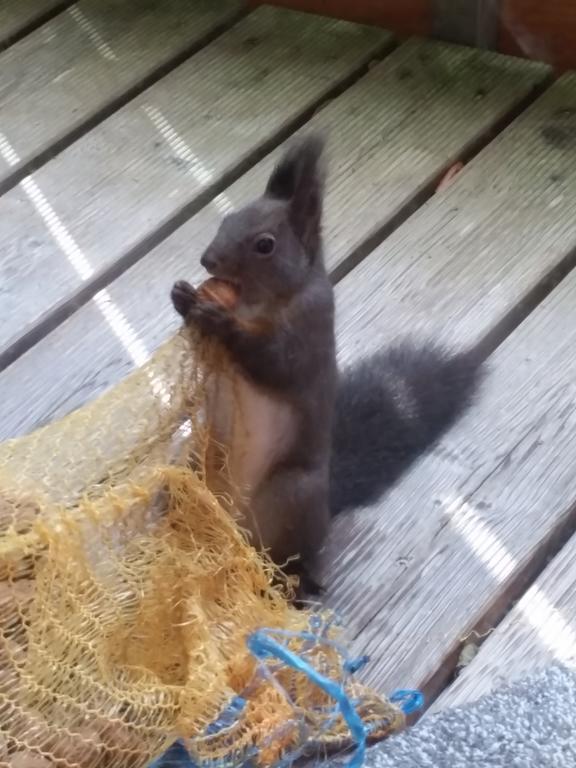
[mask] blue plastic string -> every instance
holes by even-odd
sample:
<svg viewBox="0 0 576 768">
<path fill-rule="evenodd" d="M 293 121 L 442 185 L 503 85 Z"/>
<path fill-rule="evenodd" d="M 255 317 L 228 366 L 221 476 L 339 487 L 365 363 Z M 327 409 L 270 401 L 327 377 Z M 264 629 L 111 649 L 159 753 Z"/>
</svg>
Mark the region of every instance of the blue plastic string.
<svg viewBox="0 0 576 768">
<path fill-rule="evenodd" d="M 192 761 L 188 752 L 181 741 L 177 741 L 160 757 L 151 763 L 148 768 L 197 768 L 196 764 Z"/>
<path fill-rule="evenodd" d="M 366 727 L 342 687 L 338 684 L 322 675 L 304 660 L 267 635 L 265 630 L 259 630 L 250 635 L 247 642 L 249 649 L 255 657 L 261 660 L 271 657 L 278 659 L 290 667 L 304 674 L 333 699 L 335 700 L 356 744 L 356 751 L 348 763 L 348 768 L 361 768 L 364 761 L 366 746 Z"/>
<path fill-rule="evenodd" d="M 389 698 L 391 702 L 398 705 L 402 710 L 405 715 L 410 715 L 423 709 L 425 702 L 425 697 L 421 692 L 416 690 L 400 689 L 393 693 Z"/>
<path fill-rule="evenodd" d="M 345 661 L 343 666 L 345 671 L 350 674 L 354 675 L 368 663 L 370 659 L 368 655 L 363 656 L 358 658 Z"/>
<path fill-rule="evenodd" d="M 225 729 L 230 727 L 238 720 L 241 713 L 244 709 L 246 705 L 246 700 L 240 696 L 235 696 L 225 710 L 221 713 L 219 717 L 207 726 L 206 730 L 206 734 L 213 735 Z"/>
<path fill-rule="evenodd" d="M 349 658 L 345 648 L 326 636 L 332 622 L 311 618 L 309 631 L 297 632 L 286 630 L 263 629 L 255 632 L 248 638 L 247 645 L 252 654 L 260 661 L 267 659 L 268 663 L 260 668 L 274 684 L 275 679 L 272 673 L 275 668 L 281 669 L 285 665 L 302 673 L 327 694 L 337 704 L 332 710 L 326 709 L 326 714 L 336 717 L 338 711 L 347 724 L 356 747 L 355 751 L 346 768 L 361 768 L 365 757 L 369 727 L 365 725 L 357 711 L 358 701 L 346 694 L 343 684 L 328 678 L 299 655 L 289 650 L 281 641 L 297 639 L 304 643 L 304 649 L 309 650 L 320 642 L 336 650 L 343 660 L 343 671 L 352 676 L 369 661 L 369 657 Z M 250 687 L 242 695 L 234 697 L 213 722 L 206 727 L 205 736 L 209 737 L 232 727 L 242 717 Z M 151 764 L 148 768 L 199 768 L 191 758 L 182 742 L 177 742 L 162 757 Z M 388 699 L 400 708 L 406 716 L 424 708 L 424 696 L 420 691 L 401 689 L 394 692 Z M 299 753 L 285 754 L 277 768 L 283 768 L 292 763 Z M 228 758 L 209 761 L 212 768 L 224 768 L 229 765 Z M 250 753 L 245 753 L 243 766 L 250 765 Z"/>
<path fill-rule="evenodd" d="M 345 665 L 349 653 L 344 645 L 324 635 L 327 630 L 325 629 L 321 636 L 309 631 L 297 631 L 277 629 L 262 629 L 261 631 L 266 633 L 268 637 L 276 636 L 278 637 L 303 641 L 313 647 L 317 645 L 320 639 L 322 644 L 334 649 L 343 660 Z"/>
</svg>

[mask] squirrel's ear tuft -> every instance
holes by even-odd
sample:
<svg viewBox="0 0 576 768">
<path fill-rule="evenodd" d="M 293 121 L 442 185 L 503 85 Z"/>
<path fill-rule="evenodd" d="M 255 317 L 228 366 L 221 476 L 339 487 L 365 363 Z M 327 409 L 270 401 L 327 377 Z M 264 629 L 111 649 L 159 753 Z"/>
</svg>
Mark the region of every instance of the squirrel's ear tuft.
<svg viewBox="0 0 576 768">
<path fill-rule="evenodd" d="M 287 201 L 291 200 L 302 186 L 308 186 L 316 184 L 322 180 L 318 177 L 323 176 L 320 165 L 325 143 L 324 138 L 317 134 L 311 134 L 293 143 L 280 160 L 272 172 L 266 188 L 266 196 Z"/>
<path fill-rule="evenodd" d="M 311 134 L 292 144 L 273 171 L 266 187 L 266 196 L 285 201 L 289 204 L 290 219 L 294 230 L 311 257 L 314 256 L 319 245 L 321 226 L 324 180 L 323 154 L 325 143 L 324 137 L 317 134 Z"/>
</svg>

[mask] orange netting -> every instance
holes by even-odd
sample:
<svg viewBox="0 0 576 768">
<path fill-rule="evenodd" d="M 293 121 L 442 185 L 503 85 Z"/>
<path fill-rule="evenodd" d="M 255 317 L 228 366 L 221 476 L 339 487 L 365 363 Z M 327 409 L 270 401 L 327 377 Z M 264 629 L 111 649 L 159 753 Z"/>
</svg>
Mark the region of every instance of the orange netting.
<svg viewBox="0 0 576 768">
<path fill-rule="evenodd" d="M 204 460 L 208 438 L 202 419 L 205 380 L 217 357 L 214 350 L 203 350 L 183 331 L 162 347 L 150 362 L 97 401 L 28 436 L 0 445 L 0 765 L 16 768 L 124 766 L 145 766 L 177 737 L 185 737 L 194 759 L 234 766 L 249 756 L 266 765 L 310 740 L 330 744 L 346 738 L 345 722 L 329 708 L 330 701 L 307 677 L 289 669 L 267 665 L 264 672 L 246 646 L 247 637 L 260 627 L 279 628 L 297 633 L 288 643 L 333 678 L 346 678 L 336 645 L 298 640 L 310 626 L 310 614 L 293 609 L 271 563 L 254 550 L 234 520 L 204 483 Z M 384 733 L 401 725 L 400 711 L 366 691 L 351 687 L 366 721 Z M 232 724 L 215 733 L 209 728 L 240 694 L 245 705 Z M 326 624 L 324 638 L 336 637 L 336 629 Z"/>
</svg>

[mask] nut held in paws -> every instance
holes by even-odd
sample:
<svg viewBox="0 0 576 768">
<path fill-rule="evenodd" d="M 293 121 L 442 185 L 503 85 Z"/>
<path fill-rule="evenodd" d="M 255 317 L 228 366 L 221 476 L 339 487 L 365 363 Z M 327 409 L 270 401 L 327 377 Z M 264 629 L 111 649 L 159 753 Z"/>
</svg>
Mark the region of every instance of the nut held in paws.
<svg viewBox="0 0 576 768">
<path fill-rule="evenodd" d="M 237 289 L 231 283 L 215 278 L 210 278 L 199 286 L 198 290 L 198 294 L 202 300 L 215 303 L 229 310 L 234 308 L 238 301 L 239 297 Z"/>
</svg>

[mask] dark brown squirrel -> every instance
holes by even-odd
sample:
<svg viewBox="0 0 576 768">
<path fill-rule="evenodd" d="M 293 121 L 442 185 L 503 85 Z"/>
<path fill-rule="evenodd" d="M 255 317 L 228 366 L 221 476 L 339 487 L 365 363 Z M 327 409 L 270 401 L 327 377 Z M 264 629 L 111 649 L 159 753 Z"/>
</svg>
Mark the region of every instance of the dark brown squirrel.
<svg viewBox="0 0 576 768">
<path fill-rule="evenodd" d="M 429 447 L 468 405 L 477 385 L 479 367 L 469 354 L 450 355 L 441 348 L 404 343 L 384 350 L 339 375 L 336 362 L 333 288 L 324 263 L 322 242 L 323 170 L 323 137 L 312 134 L 292 144 L 273 171 L 262 198 L 225 217 L 200 262 L 212 276 L 233 285 L 239 299 L 233 310 L 202 298 L 188 282 L 178 281 L 172 289 L 172 304 L 187 323 L 196 326 L 202 334 L 219 339 L 228 353 L 235 372 L 234 394 L 224 387 L 209 407 L 217 440 L 228 446 L 234 483 L 245 492 L 245 525 L 276 563 L 299 575 L 303 592 L 317 593 L 319 589 L 313 577 L 316 553 L 321 549 L 332 515 L 376 500 L 417 456 Z M 241 438 L 230 445 L 230 407 L 240 408 L 245 428 Z"/>
</svg>

